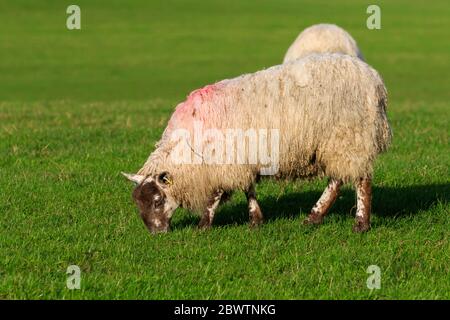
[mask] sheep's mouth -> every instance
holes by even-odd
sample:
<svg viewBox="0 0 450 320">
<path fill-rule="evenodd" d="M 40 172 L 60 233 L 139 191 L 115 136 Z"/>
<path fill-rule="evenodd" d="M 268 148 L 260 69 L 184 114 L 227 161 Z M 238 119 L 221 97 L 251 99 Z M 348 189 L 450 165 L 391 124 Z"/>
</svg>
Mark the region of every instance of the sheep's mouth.
<svg viewBox="0 0 450 320">
<path fill-rule="evenodd" d="M 161 228 L 147 227 L 151 234 L 159 234 L 168 233 L 170 231 L 170 227 Z"/>
<path fill-rule="evenodd" d="M 170 220 L 164 220 L 155 219 L 151 220 L 144 220 L 144 222 L 147 228 L 151 234 L 153 234 L 166 233 L 170 231 Z"/>
</svg>

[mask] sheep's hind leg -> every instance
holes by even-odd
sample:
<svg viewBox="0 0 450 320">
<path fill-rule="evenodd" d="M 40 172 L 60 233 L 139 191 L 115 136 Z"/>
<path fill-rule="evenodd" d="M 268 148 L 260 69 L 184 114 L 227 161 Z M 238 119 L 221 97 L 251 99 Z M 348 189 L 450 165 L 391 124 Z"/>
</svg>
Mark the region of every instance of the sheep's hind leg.
<svg viewBox="0 0 450 320">
<path fill-rule="evenodd" d="M 355 223 L 353 227 L 353 232 L 364 232 L 369 230 L 370 228 L 371 201 L 372 196 L 371 179 L 369 178 L 362 178 L 357 182 L 355 184 L 357 199 L 357 207 Z"/>
<path fill-rule="evenodd" d="M 342 181 L 338 179 L 330 179 L 328 185 L 319 199 L 312 209 L 310 215 L 304 220 L 303 224 L 322 224 L 324 217 L 327 213 L 330 208 L 335 201 L 339 194 L 339 191 L 342 184 Z"/>
<path fill-rule="evenodd" d="M 207 229 L 211 227 L 215 213 L 215 211 L 217 208 L 220 202 L 221 198 L 223 194 L 223 190 L 216 190 L 218 191 L 214 192 L 208 202 L 207 206 L 204 211 L 198 226 L 201 229 Z"/>
<path fill-rule="evenodd" d="M 255 186 L 252 184 L 246 193 L 246 197 L 248 202 L 249 215 L 250 221 L 250 225 L 251 227 L 255 227 L 263 223 L 263 215 L 260 208 L 256 198 L 256 195 Z"/>
</svg>

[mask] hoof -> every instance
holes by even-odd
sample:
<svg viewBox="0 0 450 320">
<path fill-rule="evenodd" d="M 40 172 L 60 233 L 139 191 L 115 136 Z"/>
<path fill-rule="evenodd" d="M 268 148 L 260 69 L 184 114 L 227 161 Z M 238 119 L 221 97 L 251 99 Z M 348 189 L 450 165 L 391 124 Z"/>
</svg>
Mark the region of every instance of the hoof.
<svg viewBox="0 0 450 320">
<path fill-rule="evenodd" d="M 354 225 L 353 226 L 352 231 L 356 233 L 360 233 L 367 232 L 370 228 L 370 223 L 361 221 L 356 221 Z"/>
<path fill-rule="evenodd" d="M 255 219 L 251 220 L 249 225 L 251 229 L 252 228 L 256 228 L 263 224 L 263 219 Z"/>
<path fill-rule="evenodd" d="M 198 228 L 201 230 L 206 230 L 211 228 L 211 223 L 207 220 L 201 219 L 198 225 Z"/>
<path fill-rule="evenodd" d="M 317 225 L 322 224 L 323 220 L 323 216 L 318 215 L 313 213 L 312 213 L 303 221 L 303 225 Z"/>
</svg>

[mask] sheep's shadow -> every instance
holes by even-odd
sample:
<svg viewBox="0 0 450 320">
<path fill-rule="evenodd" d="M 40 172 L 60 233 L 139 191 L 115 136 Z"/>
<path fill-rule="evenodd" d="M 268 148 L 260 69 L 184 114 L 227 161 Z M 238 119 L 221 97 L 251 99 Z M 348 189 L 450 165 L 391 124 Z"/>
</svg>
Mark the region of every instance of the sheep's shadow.
<svg viewBox="0 0 450 320">
<path fill-rule="evenodd" d="M 433 185 L 415 185 L 403 187 L 393 187 L 373 186 L 373 196 L 372 211 L 374 216 L 378 216 L 386 218 L 400 218 L 417 214 L 420 210 L 427 210 L 433 206 L 439 201 L 443 203 L 448 203 L 450 196 L 450 184 L 437 184 Z M 301 214 L 306 216 L 321 195 L 322 191 L 314 190 L 316 191 L 297 192 L 289 193 L 279 196 L 268 196 L 262 197 L 259 201 L 265 220 L 269 221 L 281 218 L 292 218 Z M 217 226 L 221 226 L 233 224 L 246 224 L 249 220 L 247 208 L 247 204 L 242 197 L 242 201 L 225 204 L 218 210 L 213 225 Z M 355 213 L 355 193 L 353 189 L 349 187 L 344 187 L 341 192 L 340 196 L 331 209 L 329 215 L 346 213 L 349 215 Z M 182 218 L 177 224 L 177 228 L 197 224 L 199 220 L 197 217 L 190 215 Z"/>
</svg>

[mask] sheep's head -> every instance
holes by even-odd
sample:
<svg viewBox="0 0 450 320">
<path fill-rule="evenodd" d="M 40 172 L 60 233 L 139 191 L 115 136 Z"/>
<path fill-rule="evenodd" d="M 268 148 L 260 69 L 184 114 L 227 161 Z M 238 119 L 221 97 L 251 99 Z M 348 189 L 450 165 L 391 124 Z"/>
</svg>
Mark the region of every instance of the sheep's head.
<svg viewBox="0 0 450 320">
<path fill-rule="evenodd" d="M 173 213 L 178 206 L 175 200 L 170 196 L 169 191 L 170 184 L 172 183 L 172 178 L 168 172 L 164 172 L 153 176 L 146 176 L 122 173 L 127 179 L 133 182 L 137 185 L 132 196 L 138 207 L 140 212 L 140 215 L 149 231 L 153 233 L 167 232 L 170 228 L 170 221 Z"/>
</svg>

